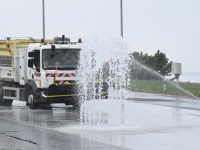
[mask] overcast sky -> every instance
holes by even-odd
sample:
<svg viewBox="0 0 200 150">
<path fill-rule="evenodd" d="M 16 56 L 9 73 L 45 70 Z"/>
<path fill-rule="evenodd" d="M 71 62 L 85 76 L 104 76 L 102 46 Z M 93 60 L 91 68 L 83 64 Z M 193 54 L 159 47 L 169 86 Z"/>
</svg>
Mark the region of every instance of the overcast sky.
<svg viewBox="0 0 200 150">
<path fill-rule="evenodd" d="M 182 63 L 182 70 L 183 74 L 179 77 L 181 81 L 200 82 L 200 4 L 200 0 L 123 0 L 124 24 L 124 39 L 130 46 L 133 52 L 136 51 L 146 53 L 152 56 L 158 49 L 162 52 L 166 54 L 170 61 Z M 46 37 L 46 38 L 51 39 L 56 36 L 64 34 L 73 40 L 77 40 L 78 37 L 87 38 L 92 38 L 97 35 L 100 39 L 106 39 L 113 34 L 113 32 L 120 34 L 120 0 L 45 0 Z M 1 39 L 7 36 L 31 36 L 35 38 L 42 38 L 42 0 L 0 0 L 1 4 L 0 15 L 1 19 L 0 24 L 0 37 Z"/>
</svg>

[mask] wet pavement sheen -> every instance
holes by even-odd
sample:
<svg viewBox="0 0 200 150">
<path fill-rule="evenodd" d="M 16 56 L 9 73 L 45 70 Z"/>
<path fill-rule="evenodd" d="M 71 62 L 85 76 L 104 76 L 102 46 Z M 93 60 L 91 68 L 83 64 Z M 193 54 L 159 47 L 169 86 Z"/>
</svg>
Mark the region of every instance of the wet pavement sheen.
<svg viewBox="0 0 200 150">
<path fill-rule="evenodd" d="M 54 130 L 52 128 L 65 126 L 70 125 L 78 124 L 78 119 L 77 119 L 79 112 L 63 105 L 45 106 L 37 110 L 31 110 L 27 107 L 25 107 L 25 103 L 19 102 L 14 102 L 12 108 L 6 107 L 0 107 L 0 149 L 31 149 L 58 150 L 63 149 L 70 150 L 77 149 L 75 150 L 100 149 L 106 150 L 111 149 L 115 150 L 116 149 L 125 149 L 123 148 L 101 143 L 99 142 L 89 140 L 85 138 L 81 138 L 81 137 L 63 133 Z"/>
<path fill-rule="evenodd" d="M 194 99 L 188 98 L 168 96 L 155 94 L 135 93 L 130 99 L 124 103 L 123 108 L 121 102 L 108 101 L 103 100 L 88 104 L 85 108 L 85 116 L 83 116 L 84 123 L 81 124 L 80 115 L 80 110 L 61 104 L 43 106 L 39 109 L 35 110 L 31 110 L 22 102 L 14 101 L 13 106 L 11 107 L 0 107 L 0 149 L 28 149 L 32 148 L 41 149 L 120 149 L 124 148 L 129 149 L 150 149 L 154 150 L 159 149 L 165 150 L 174 149 L 182 149 L 186 150 L 193 149 L 200 149 L 200 110 L 200 102 Z"/>
</svg>

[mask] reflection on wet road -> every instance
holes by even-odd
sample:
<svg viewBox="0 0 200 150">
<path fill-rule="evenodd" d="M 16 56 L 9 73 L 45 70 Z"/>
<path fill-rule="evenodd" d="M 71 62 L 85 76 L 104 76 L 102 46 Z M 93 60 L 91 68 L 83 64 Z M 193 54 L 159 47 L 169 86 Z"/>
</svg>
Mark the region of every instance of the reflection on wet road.
<svg viewBox="0 0 200 150">
<path fill-rule="evenodd" d="M 40 109 L 32 110 L 31 110 L 27 107 L 26 107 L 24 102 L 18 102 L 16 101 L 12 104 L 14 105 L 10 108 L 6 107 L 0 107 L 0 118 L 3 118 L 11 120 L 16 120 L 16 121 L 30 124 L 43 127 L 52 128 L 57 127 L 71 125 L 80 123 L 79 122 L 79 110 L 77 109 L 73 109 L 72 107 L 66 106 L 63 104 L 58 104 L 51 106 L 52 105 L 45 106 L 41 106 Z"/>
<path fill-rule="evenodd" d="M 200 137 L 200 119 L 199 102 L 192 99 L 178 97 L 180 98 L 160 95 L 152 95 L 145 99 L 140 99 L 140 95 L 135 94 L 135 97 L 128 101 L 123 102 L 115 100 L 99 100 L 87 102 L 83 105 L 86 105 L 80 109 L 74 109 L 71 107 L 60 104 L 45 106 L 37 110 L 31 110 L 24 105 L 26 103 L 14 101 L 12 108 L 4 107 L 0 107 L 0 119 L 13 120 L 17 122 L 20 122 L 53 130 L 63 133 L 102 143 L 130 149 L 167 149 L 200 149 L 199 141 Z M 169 107 L 161 106 L 157 106 L 163 104 Z M 182 109 L 187 105 L 188 109 Z M 157 105 L 150 105 L 155 104 Z"/>
<path fill-rule="evenodd" d="M 190 110 L 153 105 L 128 101 L 124 105 L 124 112 L 120 107 L 122 106 L 120 102 L 113 107 L 110 107 L 110 109 L 105 109 L 110 103 L 103 102 L 107 105 L 102 105 L 102 102 L 93 101 L 97 104 L 92 106 L 94 107 L 89 107 L 90 104 L 87 105 L 86 112 L 90 114 L 90 119 L 86 118 L 92 123 L 88 123 L 85 125 L 81 125 L 55 128 L 59 131 L 67 133 L 77 134 L 82 137 L 98 141 L 105 143 L 123 147 L 133 149 L 160 149 L 160 148 L 168 150 L 169 149 L 191 149 L 191 145 L 195 145 L 196 148 L 200 148 L 199 142 L 200 136 L 200 111 Z M 98 122 L 98 114 L 104 114 L 104 118 L 107 118 L 106 123 Z M 107 116 L 105 117 L 105 113 Z M 112 103 L 113 106 L 113 100 Z"/>
</svg>

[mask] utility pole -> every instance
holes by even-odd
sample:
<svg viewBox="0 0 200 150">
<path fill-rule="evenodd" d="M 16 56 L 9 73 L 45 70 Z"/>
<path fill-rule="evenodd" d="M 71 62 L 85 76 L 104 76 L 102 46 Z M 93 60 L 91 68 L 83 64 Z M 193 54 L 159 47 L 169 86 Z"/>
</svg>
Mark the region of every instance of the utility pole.
<svg viewBox="0 0 200 150">
<path fill-rule="evenodd" d="M 120 0 L 120 16 L 121 20 L 120 18 L 121 22 L 121 36 L 123 39 L 123 5 L 122 0 Z"/>
<path fill-rule="evenodd" d="M 121 36 L 123 39 L 123 5 L 122 0 L 120 0 L 120 16 L 121 20 L 120 18 L 121 26 Z M 122 103 L 122 112 L 121 121 L 121 125 L 125 125 L 125 122 L 124 117 L 125 117 L 124 113 L 124 109 L 125 105 L 124 104 L 125 100 L 123 98 Z"/>
<path fill-rule="evenodd" d="M 43 11 L 42 9 L 43 13 L 43 37 L 45 40 L 45 11 L 44 0 L 43 1 Z"/>
</svg>

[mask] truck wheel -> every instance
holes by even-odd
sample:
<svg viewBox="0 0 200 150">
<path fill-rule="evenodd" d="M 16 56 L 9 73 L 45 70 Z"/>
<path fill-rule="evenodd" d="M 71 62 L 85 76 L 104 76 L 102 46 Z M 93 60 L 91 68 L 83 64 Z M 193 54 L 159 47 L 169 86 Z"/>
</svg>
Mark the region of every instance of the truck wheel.
<svg viewBox="0 0 200 150">
<path fill-rule="evenodd" d="M 27 98 L 28 105 L 30 109 L 34 109 L 39 108 L 39 103 L 38 103 L 34 101 L 34 97 L 32 88 L 31 87 L 28 91 Z"/>
<path fill-rule="evenodd" d="M 79 108 L 80 108 L 81 104 L 80 99 L 78 97 L 73 100 L 74 106 L 74 107 Z"/>
<path fill-rule="evenodd" d="M 79 108 L 81 104 L 80 105 L 80 100 L 77 96 L 77 98 L 73 98 L 67 103 L 64 104 L 67 105 L 72 105 L 77 108 Z"/>
<path fill-rule="evenodd" d="M 107 82 L 103 82 L 102 91 L 103 95 L 101 96 L 105 99 L 108 99 L 108 90 L 109 86 Z"/>
<path fill-rule="evenodd" d="M 108 99 L 108 94 L 107 94 L 103 97 L 106 99 Z"/>
</svg>

